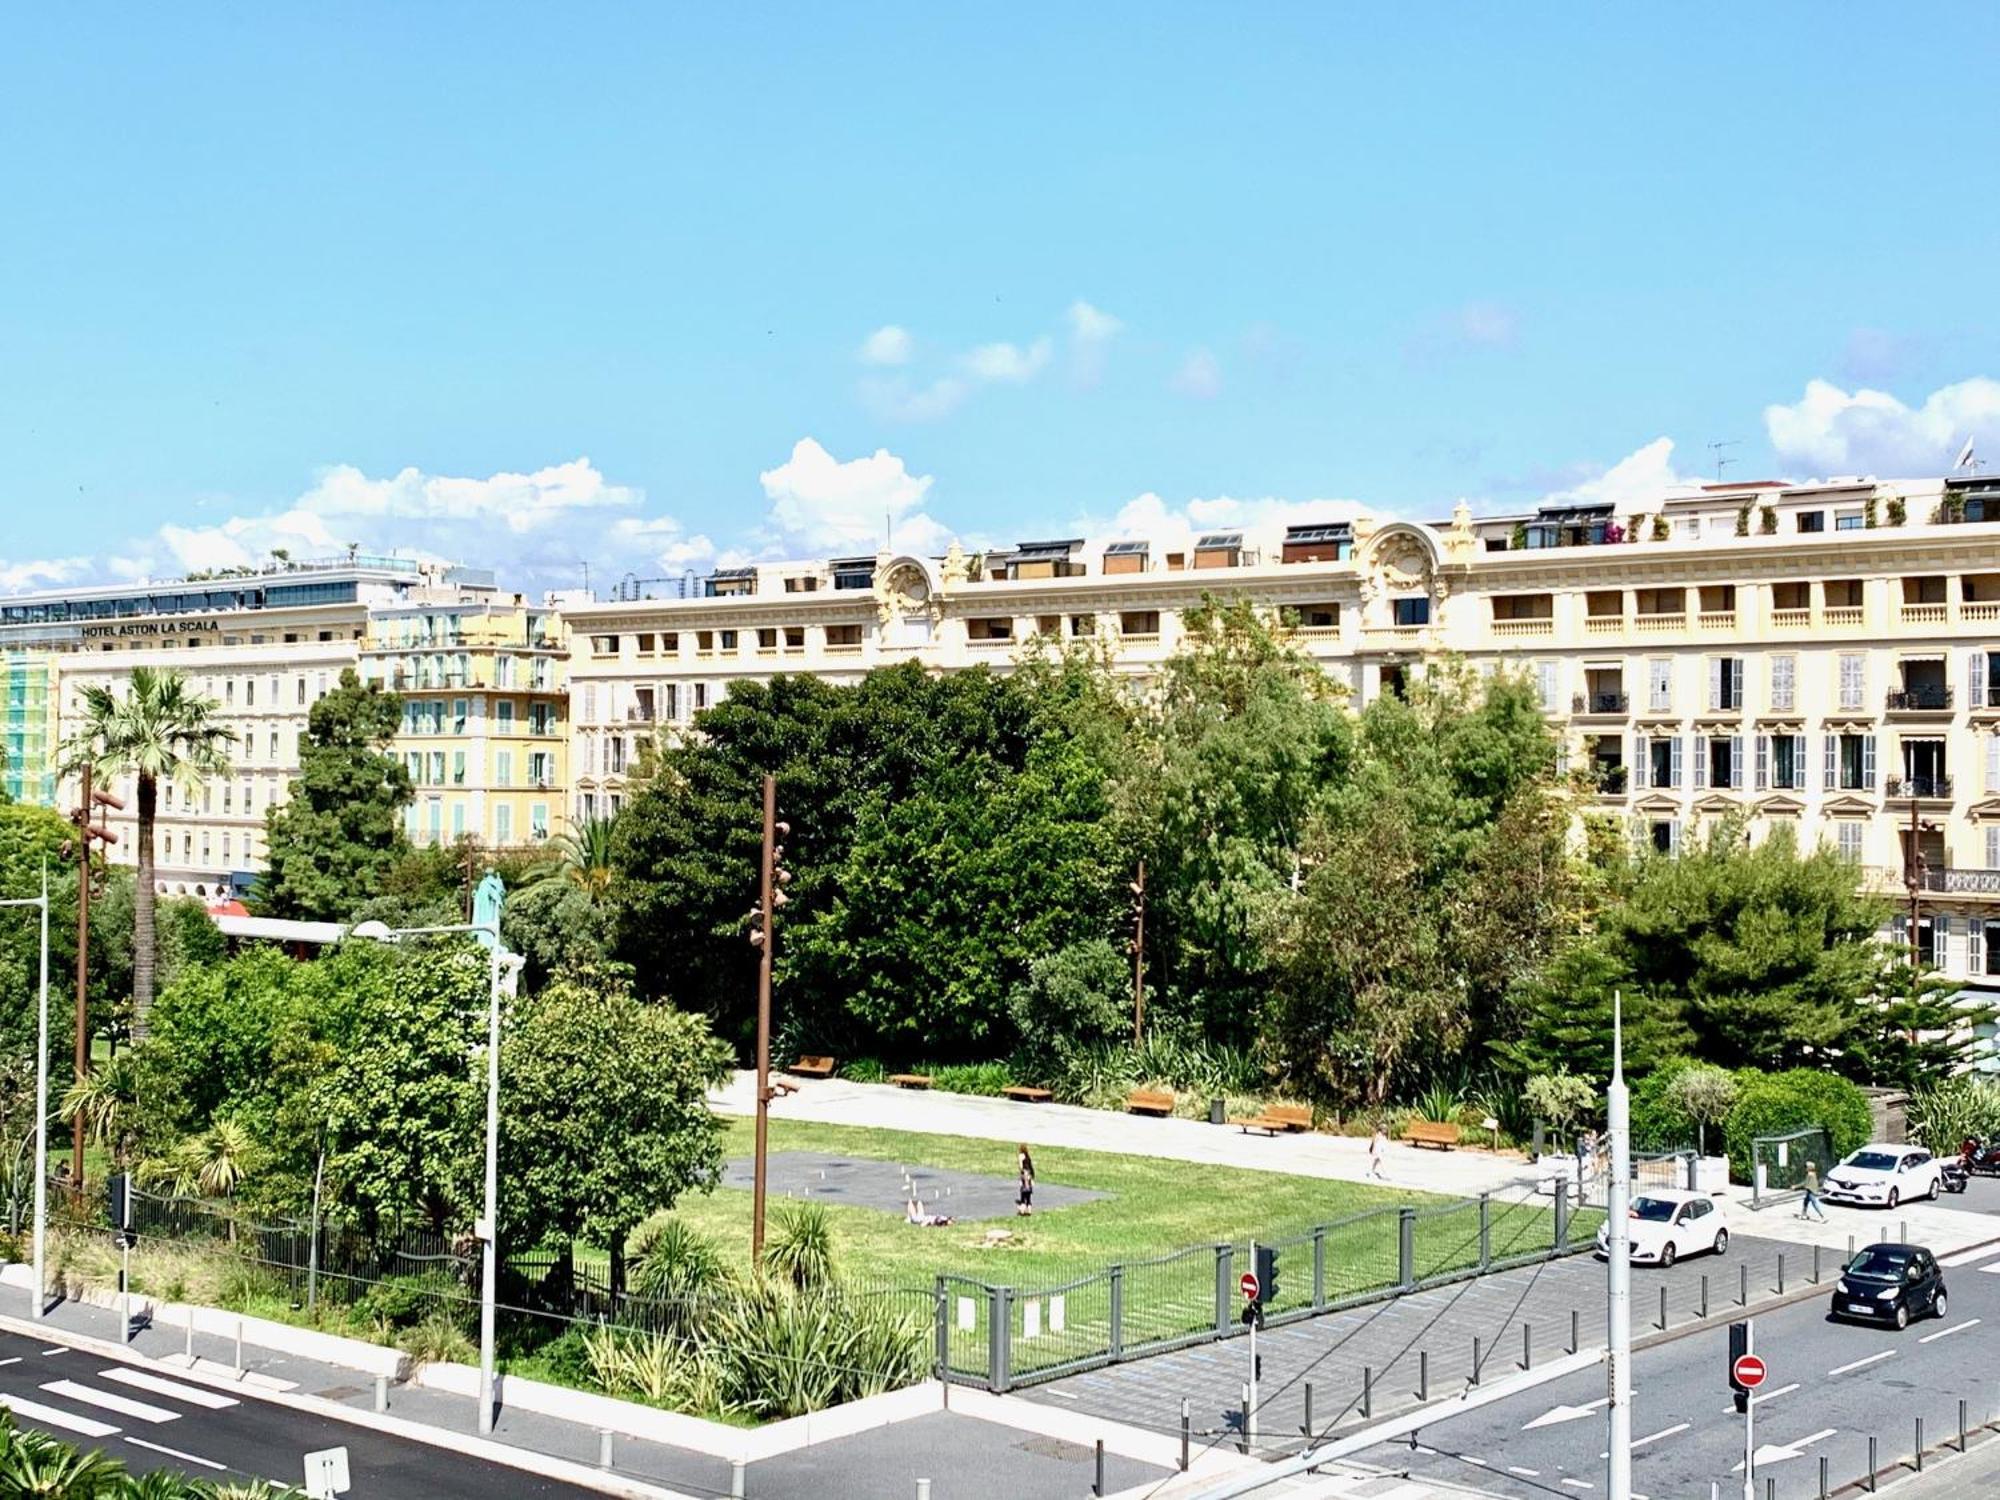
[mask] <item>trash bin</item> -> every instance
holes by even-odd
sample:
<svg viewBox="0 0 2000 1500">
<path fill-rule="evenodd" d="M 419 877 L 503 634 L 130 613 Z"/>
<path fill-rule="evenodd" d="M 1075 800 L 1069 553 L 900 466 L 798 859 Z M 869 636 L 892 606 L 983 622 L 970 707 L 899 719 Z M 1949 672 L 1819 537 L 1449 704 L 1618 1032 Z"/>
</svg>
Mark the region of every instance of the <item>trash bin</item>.
<svg viewBox="0 0 2000 1500">
<path fill-rule="evenodd" d="M 1213 1098 L 1209 1101 L 1208 1112 L 1208 1120 L 1211 1125 L 1222 1125 L 1226 1123 L 1226 1101 L 1221 1098 Z"/>
</svg>

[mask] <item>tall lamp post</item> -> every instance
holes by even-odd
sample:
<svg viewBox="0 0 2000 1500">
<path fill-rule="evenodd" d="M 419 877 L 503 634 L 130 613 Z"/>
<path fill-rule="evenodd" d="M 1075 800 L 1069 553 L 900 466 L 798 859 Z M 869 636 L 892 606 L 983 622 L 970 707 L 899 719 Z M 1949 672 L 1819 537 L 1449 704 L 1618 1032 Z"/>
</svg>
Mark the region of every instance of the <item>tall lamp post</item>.
<svg viewBox="0 0 2000 1500">
<path fill-rule="evenodd" d="M 1631 1381 L 1629 1092 L 1622 1071 L 1622 996 L 1614 992 L 1613 1066 L 1607 1094 L 1607 1140 L 1609 1176 L 1607 1191 L 1607 1494 L 1610 1500 L 1631 1500 Z"/>
<path fill-rule="evenodd" d="M 760 1264 L 765 1236 L 768 1139 L 768 1105 L 778 1092 L 790 1092 L 789 1087 L 774 1089 L 769 1080 L 774 913 L 789 900 L 784 889 L 792 877 L 782 863 L 783 847 L 779 840 L 790 833 L 790 826 L 776 818 L 776 775 L 765 774 L 762 784 L 762 843 L 759 898 L 748 915 L 751 943 L 758 951 L 758 1002 L 757 1006 L 752 1248 L 752 1264 Z"/>
<path fill-rule="evenodd" d="M 38 897 L 0 900 L 0 908 L 35 907 L 39 909 L 39 966 L 36 1092 L 34 1227 L 34 1298 L 31 1315 L 38 1320 L 47 1316 L 45 1289 L 48 1162 L 47 1158 L 49 1025 L 49 903 L 46 859 L 42 867 L 41 890 Z"/>
<path fill-rule="evenodd" d="M 1134 1046 L 1143 1044 L 1144 1000 L 1144 939 L 1146 866 L 1143 858 L 1137 862 L 1136 878 L 1130 887 L 1135 899 L 1135 929 L 1133 941 L 1134 967 Z"/>
<path fill-rule="evenodd" d="M 90 902 L 90 855 L 93 842 L 109 846 L 117 842 L 117 834 L 109 828 L 92 822 L 100 809 L 123 810 L 123 800 L 94 785 L 94 767 L 86 760 L 80 768 L 79 803 L 68 818 L 78 831 L 72 847 L 78 863 L 78 922 L 74 1005 L 74 1077 L 79 1081 L 89 1074 L 91 1062 L 87 1002 Z M 73 1122 L 71 1174 L 71 1190 L 80 1192 L 84 1184 L 85 1121 L 80 1111 Z"/>
<path fill-rule="evenodd" d="M 500 880 L 491 873 L 482 880 L 475 897 L 475 915 L 483 919 L 468 923 L 396 929 L 374 920 L 352 928 L 349 937 L 390 943 L 409 936 L 474 934 L 489 951 L 489 986 L 483 1215 L 475 1228 L 482 1245 L 478 1432 L 489 1436 L 494 1426 L 494 1399 L 497 1279 L 497 1153 L 499 1134 L 499 1055 L 501 997 L 514 991 L 524 959 L 501 949 L 499 924 Z"/>
</svg>

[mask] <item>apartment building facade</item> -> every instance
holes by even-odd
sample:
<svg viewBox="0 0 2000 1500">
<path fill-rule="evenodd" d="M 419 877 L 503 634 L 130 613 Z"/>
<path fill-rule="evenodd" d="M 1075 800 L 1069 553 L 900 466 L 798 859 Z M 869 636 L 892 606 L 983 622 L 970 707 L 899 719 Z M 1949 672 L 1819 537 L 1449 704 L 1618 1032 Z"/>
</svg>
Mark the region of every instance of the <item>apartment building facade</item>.
<svg viewBox="0 0 2000 1500">
<path fill-rule="evenodd" d="M 570 744 L 565 684 L 566 650 L 561 618 L 551 609 L 530 607 L 519 598 L 432 590 L 371 612 L 361 654 L 361 675 L 402 696 L 403 723 L 392 749 L 406 763 L 415 796 L 405 815 L 407 833 L 418 844 L 452 843 L 469 836 L 492 848 L 537 843 L 560 834 L 565 826 Z"/>
<path fill-rule="evenodd" d="M 701 596 L 585 604 L 570 609 L 573 808 L 580 815 L 616 811 L 640 748 L 657 733 L 678 734 L 734 680 L 797 670 L 841 681 L 878 666 L 915 660 L 930 669 L 1008 668 L 1031 641 L 1103 643 L 1120 671 L 1149 673 L 1179 645 L 1181 615 L 1207 598 L 1246 600 L 1290 621 L 1296 641 L 1363 702 L 1401 687 L 1446 655 L 1527 674 L 1573 760 L 1591 769 L 1597 809 L 1625 821 L 1635 838 L 1670 851 L 1726 815 L 1746 819 L 1754 838 L 1782 825 L 1853 860 L 1859 878 L 1890 895 L 1918 886 L 1917 948 L 1945 974 L 2000 996 L 2000 523 L 2000 481 L 1967 479 L 1704 487 L 1632 506 L 1584 502 L 1477 520 L 1461 505 L 1448 521 L 1426 524 L 1356 517 L 1260 537 L 1218 531 L 1171 550 L 1145 538 L 1035 542 L 978 555 L 882 556 L 735 569 L 709 579 Z"/>
</svg>

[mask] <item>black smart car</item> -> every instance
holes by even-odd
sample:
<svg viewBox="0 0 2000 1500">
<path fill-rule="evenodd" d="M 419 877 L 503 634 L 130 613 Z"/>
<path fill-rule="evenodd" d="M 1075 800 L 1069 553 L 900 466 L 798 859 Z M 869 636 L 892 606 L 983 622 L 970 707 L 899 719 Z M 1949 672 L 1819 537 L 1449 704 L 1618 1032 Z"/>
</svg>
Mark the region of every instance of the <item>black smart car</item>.
<svg viewBox="0 0 2000 1500">
<path fill-rule="evenodd" d="M 1934 1256 L 1922 1247 L 1897 1243 L 1879 1243 L 1860 1250 L 1844 1269 L 1831 1299 L 1832 1318 L 1892 1323 L 1899 1330 L 1921 1315 L 1944 1317 L 1948 1298 L 1941 1270 Z"/>
</svg>

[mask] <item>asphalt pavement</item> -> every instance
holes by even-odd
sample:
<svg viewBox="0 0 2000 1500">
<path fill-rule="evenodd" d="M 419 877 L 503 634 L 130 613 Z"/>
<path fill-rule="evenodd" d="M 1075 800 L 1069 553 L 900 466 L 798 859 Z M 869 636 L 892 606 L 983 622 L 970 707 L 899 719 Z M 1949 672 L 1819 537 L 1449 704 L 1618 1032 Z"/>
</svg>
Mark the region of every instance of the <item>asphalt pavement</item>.
<svg viewBox="0 0 2000 1500">
<path fill-rule="evenodd" d="M 2000 1420 L 2000 1248 L 1945 1257 L 1948 1315 L 1903 1330 L 1834 1323 L 1828 1315 L 1829 1295 L 1816 1295 L 1756 1318 L 1756 1347 L 1770 1374 L 1755 1404 L 1758 1496 L 1768 1477 L 1778 1498 L 1818 1496 L 1820 1458 L 1827 1459 L 1829 1493 L 1864 1478 L 1871 1436 L 1885 1477 L 1915 1453 L 1919 1419 L 1926 1447 L 1956 1441 L 1961 1400 L 1973 1428 Z M 1409 1440 L 1381 1445 L 1360 1456 L 1372 1466 L 1465 1484 L 1520 1500 L 1588 1495 L 1603 1488 L 1606 1431 L 1603 1369 L 1574 1374 L 1423 1428 Z M 1634 1358 L 1634 1491 L 1654 1499 L 1707 1495 L 1712 1482 L 1726 1495 L 1741 1493 L 1745 1419 L 1736 1413 L 1726 1381 L 1727 1329 L 1717 1326 L 1639 1351 Z M 1652 1272 L 1634 1268 L 1634 1309 L 1644 1307 Z"/>
<path fill-rule="evenodd" d="M 101 1449 L 138 1473 L 163 1468 L 210 1481 L 263 1479 L 298 1485 L 303 1481 L 303 1455 L 311 1451 L 345 1446 L 349 1453 L 354 1495 L 382 1500 L 527 1500 L 529 1496 L 581 1500 L 599 1493 L 476 1460 L 443 1448 L 413 1442 L 173 1378 L 105 1356 L 0 1332 L 0 1402 L 21 1426 L 39 1429 L 86 1449 Z"/>
</svg>

